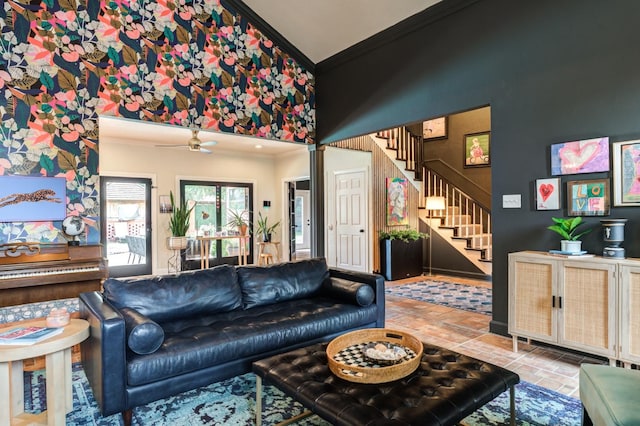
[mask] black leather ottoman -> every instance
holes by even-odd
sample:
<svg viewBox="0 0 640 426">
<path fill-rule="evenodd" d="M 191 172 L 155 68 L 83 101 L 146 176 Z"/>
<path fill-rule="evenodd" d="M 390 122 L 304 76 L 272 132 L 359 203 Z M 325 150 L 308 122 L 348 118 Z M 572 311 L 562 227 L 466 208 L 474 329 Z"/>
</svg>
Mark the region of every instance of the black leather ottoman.
<svg viewBox="0 0 640 426">
<path fill-rule="evenodd" d="M 316 414 L 335 425 L 454 425 L 508 389 L 510 389 L 511 425 L 515 425 L 514 387 L 520 380 L 517 374 L 505 369 L 443 348 L 425 343 L 421 364 L 416 371 L 405 378 L 388 383 L 376 384 L 363 384 L 346 381 L 334 375 L 327 365 L 326 342 L 271 357 L 253 363 L 253 372 L 257 375 L 256 424 L 261 425 L 262 380 L 277 387 Z"/>
</svg>

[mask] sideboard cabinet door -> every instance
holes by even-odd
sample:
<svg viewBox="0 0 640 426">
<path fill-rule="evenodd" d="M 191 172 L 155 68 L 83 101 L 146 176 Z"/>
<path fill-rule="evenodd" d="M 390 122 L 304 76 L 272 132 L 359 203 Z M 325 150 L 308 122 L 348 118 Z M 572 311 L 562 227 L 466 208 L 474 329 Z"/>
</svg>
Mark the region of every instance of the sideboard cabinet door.
<svg viewBox="0 0 640 426">
<path fill-rule="evenodd" d="M 627 363 L 640 364 L 640 261 L 626 261 L 621 265 L 620 272 L 620 295 L 619 299 L 620 319 L 619 336 L 620 348 L 620 359 Z"/>
<path fill-rule="evenodd" d="M 517 350 L 517 337 L 520 336 L 551 343 L 557 343 L 557 317 L 554 307 L 556 302 L 554 298 L 557 285 L 556 260 L 548 256 L 543 256 L 530 252 L 509 253 L 509 316 L 508 331 L 514 338 L 514 350 Z"/>
<path fill-rule="evenodd" d="M 558 341 L 560 345 L 582 351 L 605 356 L 611 359 L 616 357 L 616 320 L 615 313 L 616 299 L 615 263 L 599 260 L 595 262 L 585 259 L 560 261 L 559 291 L 558 295 L 562 298 L 558 311 L 559 336 Z"/>
</svg>

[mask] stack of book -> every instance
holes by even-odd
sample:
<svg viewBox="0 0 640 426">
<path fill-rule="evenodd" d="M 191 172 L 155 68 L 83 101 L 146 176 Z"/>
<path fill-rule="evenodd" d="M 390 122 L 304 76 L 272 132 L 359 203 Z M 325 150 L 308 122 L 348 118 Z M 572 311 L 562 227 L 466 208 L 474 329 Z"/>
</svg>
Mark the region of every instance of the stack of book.
<svg viewBox="0 0 640 426">
<path fill-rule="evenodd" d="M 587 251 L 570 252 L 566 251 L 558 250 L 549 250 L 549 254 L 552 255 L 556 256 L 569 258 L 586 257 L 593 257 L 596 255 L 587 253 Z"/>
<path fill-rule="evenodd" d="M 0 333 L 0 345 L 30 345 L 64 332 L 64 328 L 39 327 L 37 326 L 29 326 L 27 327 L 17 327 Z"/>
</svg>

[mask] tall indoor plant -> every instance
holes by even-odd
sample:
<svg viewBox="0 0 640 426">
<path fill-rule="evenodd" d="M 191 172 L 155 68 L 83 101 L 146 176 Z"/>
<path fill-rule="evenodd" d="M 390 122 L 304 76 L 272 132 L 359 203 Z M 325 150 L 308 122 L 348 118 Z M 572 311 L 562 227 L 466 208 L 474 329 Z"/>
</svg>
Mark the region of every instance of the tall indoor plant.
<svg viewBox="0 0 640 426">
<path fill-rule="evenodd" d="M 569 253 L 577 253 L 581 251 L 581 242 L 580 238 L 591 231 L 593 229 L 590 228 L 582 230 L 578 230 L 579 227 L 584 224 L 582 221 L 582 217 L 579 216 L 574 218 L 561 218 L 551 217 L 555 225 L 548 226 L 548 229 L 558 233 L 563 238 L 561 241 L 561 251 Z"/>
<path fill-rule="evenodd" d="M 186 234 L 189 228 L 190 222 L 190 216 L 195 206 L 195 205 L 189 208 L 185 200 L 181 200 L 180 204 L 176 204 L 172 191 L 170 191 L 170 200 L 172 211 L 169 223 L 169 228 L 172 235 L 167 238 L 167 245 L 170 250 L 184 250 L 187 246 L 187 241 Z"/>
<path fill-rule="evenodd" d="M 261 235 L 264 242 L 271 242 L 271 235 L 279 225 L 280 223 L 279 221 L 271 225 L 269 225 L 267 216 L 262 216 L 260 211 L 258 214 L 257 229 L 257 233 Z"/>
</svg>

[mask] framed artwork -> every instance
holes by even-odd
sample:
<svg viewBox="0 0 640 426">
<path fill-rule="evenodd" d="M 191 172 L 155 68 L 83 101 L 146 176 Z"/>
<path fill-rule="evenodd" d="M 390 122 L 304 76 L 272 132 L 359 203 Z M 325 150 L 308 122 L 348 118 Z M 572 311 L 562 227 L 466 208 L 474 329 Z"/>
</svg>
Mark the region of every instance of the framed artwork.
<svg viewBox="0 0 640 426">
<path fill-rule="evenodd" d="M 613 197 L 615 206 L 640 206 L 640 140 L 633 140 L 631 141 L 619 142 L 612 144 L 613 154 Z"/>
<path fill-rule="evenodd" d="M 605 172 L 609 171 L 609 137 L 600 138 L 570 142 L 562 143 L 551 145 L 551 175 L 557 175 L 577 174 L 584 173 Z"/>
<path fill-rule="evenodd" d="M 60 221 L 66 217 L 67 210 L 66 191 L 66 177 L 46 177 L 14 176 L 0 176 L 0 222 Z"/>
<path fill-rule="evenodd" d="M 535 197 L 536 201 L 536 210 L 560 210 L 561 186 L 560 178 L 546 178 L 544 179 L 537 179 L 535 187 L 536 189 Z"/>
<path fill-rule="evenodd" d="M 464 149 L 464 168 L 473 167 L 485 167 L 490 165 L 490 132 L 482 132 L 480 133 L 468 134 L 464 135 L 464 139 L 463 143 Z"/>
<path fill-rule="evenodd" d="M 386 223 L 388 226 L 399 225 L 408 225 L 407 202 L 408 193 L 407 190 L 407 179 L 403 178 L 386 178 L 386 192 L 387 196 L 386 219 Z"/>
<path fill-rule="evenodd" d="M 159 198 L 159 209 L 160 213 L 173 213 L 173 209 L 170 200 L 170 196 L 168 195 L 160 195 Z"/>
<path fill-rule="evenodd" d="M 569 216 L 604 216 L 609 215 L 610 208 L 609 187 L 609 179 L 596 179 L 594 180 L 571 181 L 567 182 L 567 207 Z"/>
<path fill-rule="evenodd" d="M 448 123 L 448 119 L 445 115 L 445 117 L 435 118 L 437 119 L 428 120 L 423 122 L 423 139 L 429 141 L 427 140 L 432 140 L 443 139 L 447 137 Z"/>
</svg>

